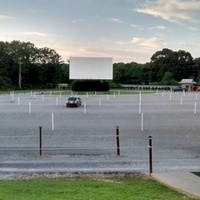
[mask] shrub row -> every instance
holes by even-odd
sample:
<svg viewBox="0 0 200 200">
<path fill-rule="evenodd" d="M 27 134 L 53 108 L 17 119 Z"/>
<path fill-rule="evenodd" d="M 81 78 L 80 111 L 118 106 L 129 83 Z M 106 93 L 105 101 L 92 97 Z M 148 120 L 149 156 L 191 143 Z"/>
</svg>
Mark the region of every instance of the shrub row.
<svg viewBox="0 0 200 200">
<path fill-rule="evenodd" d="M 77 80 L 73 82 L 72 85 L 71 89 L 74 91 L 109 91 L 110 87 L 108 82 L 104 81 L 96 80 Z"/>
</svg>

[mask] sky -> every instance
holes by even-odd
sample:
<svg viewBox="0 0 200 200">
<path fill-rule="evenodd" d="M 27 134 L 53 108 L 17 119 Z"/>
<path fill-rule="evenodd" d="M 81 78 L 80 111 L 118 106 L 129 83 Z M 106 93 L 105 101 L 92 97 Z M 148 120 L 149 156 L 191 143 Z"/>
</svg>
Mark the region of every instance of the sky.
<svg viewBox="0 0 200 200">
<path fill-rule="evenodd" d="M 0 0 L 0 41 L 9 41 L 18 40 L 22 42 L 32 42 L 37 48 L 47 47 L 56 51 L 62 58 L 65 63 L 71 56 L 90 57 L 112 57 L 114 62 L 122 62 L 126 63 L 131 62 L 143 63 L 150 62 L 152 55 L 157 51 L 161 51 L 164 47 L 175 51 L 182 50 L 190 52 L 194 59 L 200 57 L 200 0 Z"/>
</svg>

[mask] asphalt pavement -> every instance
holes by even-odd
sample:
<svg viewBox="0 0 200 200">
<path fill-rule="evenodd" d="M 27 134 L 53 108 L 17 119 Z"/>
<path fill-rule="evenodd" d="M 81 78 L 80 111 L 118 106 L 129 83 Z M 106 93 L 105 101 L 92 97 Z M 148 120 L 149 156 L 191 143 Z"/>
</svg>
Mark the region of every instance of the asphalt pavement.
<svg viewBox="0 0 200 200">
<path fill-rule="evenodd" d="M 200 138 L 199 130 L 200 106 L 200 95 L 194 92 L 186 93 L 179 92 L 173 93 L 163 91 L 148 94 L 122 95 L 119 92 L 115 94 L 95 95 L 80 95 L 84 104 L 78 108 L 66 108 L 65 103 L 68 97 L 63 95 L 58 96 L 48 93 L 37 93 L 10 94 L 0 95 L 0 177 L 10 177 L 14 174 L 33 173 L 59 173 L 82 172 L 137 172 L 148 173 L 149 154 L 148 141 L 149 136 L 153 136 L 153 177 L 172 186 L 181 190 L 189 190 L 188 193 L 193 193 L 198 197 L 200 189 L 199 177 L 190 172 L 200 172 L 200 148 L 199 144 Z M 120 155 L 117 155 L 116 142 L 116 127 L 119 126 L 120 150 Z M 42 142 L 39 136 L 39 127 L 42 126 Z"/>
</svg>

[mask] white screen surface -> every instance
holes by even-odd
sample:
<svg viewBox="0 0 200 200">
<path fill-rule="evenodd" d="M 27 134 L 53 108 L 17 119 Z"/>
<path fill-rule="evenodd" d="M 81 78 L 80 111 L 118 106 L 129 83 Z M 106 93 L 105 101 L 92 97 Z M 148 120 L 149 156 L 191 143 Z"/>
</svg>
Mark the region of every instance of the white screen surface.
<svg viewBox="0 0 200 200">
<path fill-rule="evenodd" d="M 70 61 L 69 78 L 72 79 L 85 79 L 100 80 L 98 79 L 105 80 L 112 80 L 113 78 L 113 60 L 112 58 L 92 57 L 70 57 Z"/>
</svg>

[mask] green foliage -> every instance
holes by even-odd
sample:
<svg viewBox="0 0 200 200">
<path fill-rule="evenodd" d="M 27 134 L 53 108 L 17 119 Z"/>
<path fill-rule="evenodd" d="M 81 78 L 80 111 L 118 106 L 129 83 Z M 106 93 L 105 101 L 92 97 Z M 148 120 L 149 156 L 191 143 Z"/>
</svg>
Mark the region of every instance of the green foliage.
<svg viewBox="0 0 200 200">
<path fill-rule="evenodd" d="M 8 77 L 0 76 L 0 89 L 2 90 L 6 90 L 12 88 L 12 83 L 10 79 Z"/>
<path fill-rule="evenodd" d="M 200 74 L 196 79 L 197 85 L 200 85 Z"/>
<path fill-rule="evenodd" d="M 52 49 L 46 48 L 38 48 L 33 44 L 29 42 L 12 41 L 11 43 L 5 42 L 0 42 L 0 76 L 4 76 L 4 81 L 0 80 L 3 85 L 0 86 L 0 88 L 14 87 L 17 88 L 19 83 L 19 59 L 21 63 L 21 75 L 22 79 L 21 80 L 23 89 L 34 88 L 56 88 L 57 84 L 63 81 L 63 79 L 68 80 L 63 76 L 68 75 L 63 73 L 63 64 L 59 55 Z M 5 81 L 6 76 L 7 78 L 6 80 L 12 80 L 10 81 Z"/>
<path fill-rule="evenodd" d="M 165 85 L 177 85 L 178 83 L 174 78 L 172 74 L 173 73 L 167 72 L 166 71 L 162 79 L 162 84 Z"/>
<path fill-rule="evenodd" d="M 151 58 L 150 67 L 152 72 L 154 72 L 151 77 L 152 81 L 156 81 L 160 82 L 164 76 L 165 72 L 171 72 L 175 80 L 180 81 L 184 78 L 188 78 L 192 76 L 193 75 L 194 61 L 190 53 L 182 50 L 177 51 L 173 51 L 165 48 L 161 51 L 157 51 Z"/>
<path fill-rule="evenodd" d="M 119 177 L 115 176 L 115 177 L 100 178 L 100 180 L 95 179 L 87 177 L 64 178 L 56 179 L 49 179 L 27 180 L 3 181 L 0 182 L 0 199 L 7 200 L 12 199 L 25 200 L 51 200 L 49 199 L 58 200 L 64 200 L 68 199 L 79 200 L 86 200 L 90 199 L 101 200 L 120 200 L 124 199 L 129 200 L 153 200 L 158 199 L 183 200 L 190 200 L 191 198 L 187 197 L 159 184 L 152 180 L 144 177 L 137 177 L 123 176 Z"/>
<path fill-rule="evenodd" d="M 118 89 L 122 88 L 121 84 L 116 83 L 113 81 L 111 81 L 109 82 L 110 88 L 114 89 Z"/>
<path fill-rule="evenodd" d="M 137 63 L 131 62 L 133 63 L 125 63 L 127 64 L 121 63 L 115 63 L 113 67 L 113 72 L 114 70 L 113 77 L 114 75 L 113 80 L 115 83 L 130 84 L 148 84 L 149 82 L 148 78 L 149 74 L 149 68 L 144 65 L 142 65 Z"/>
</svg>

